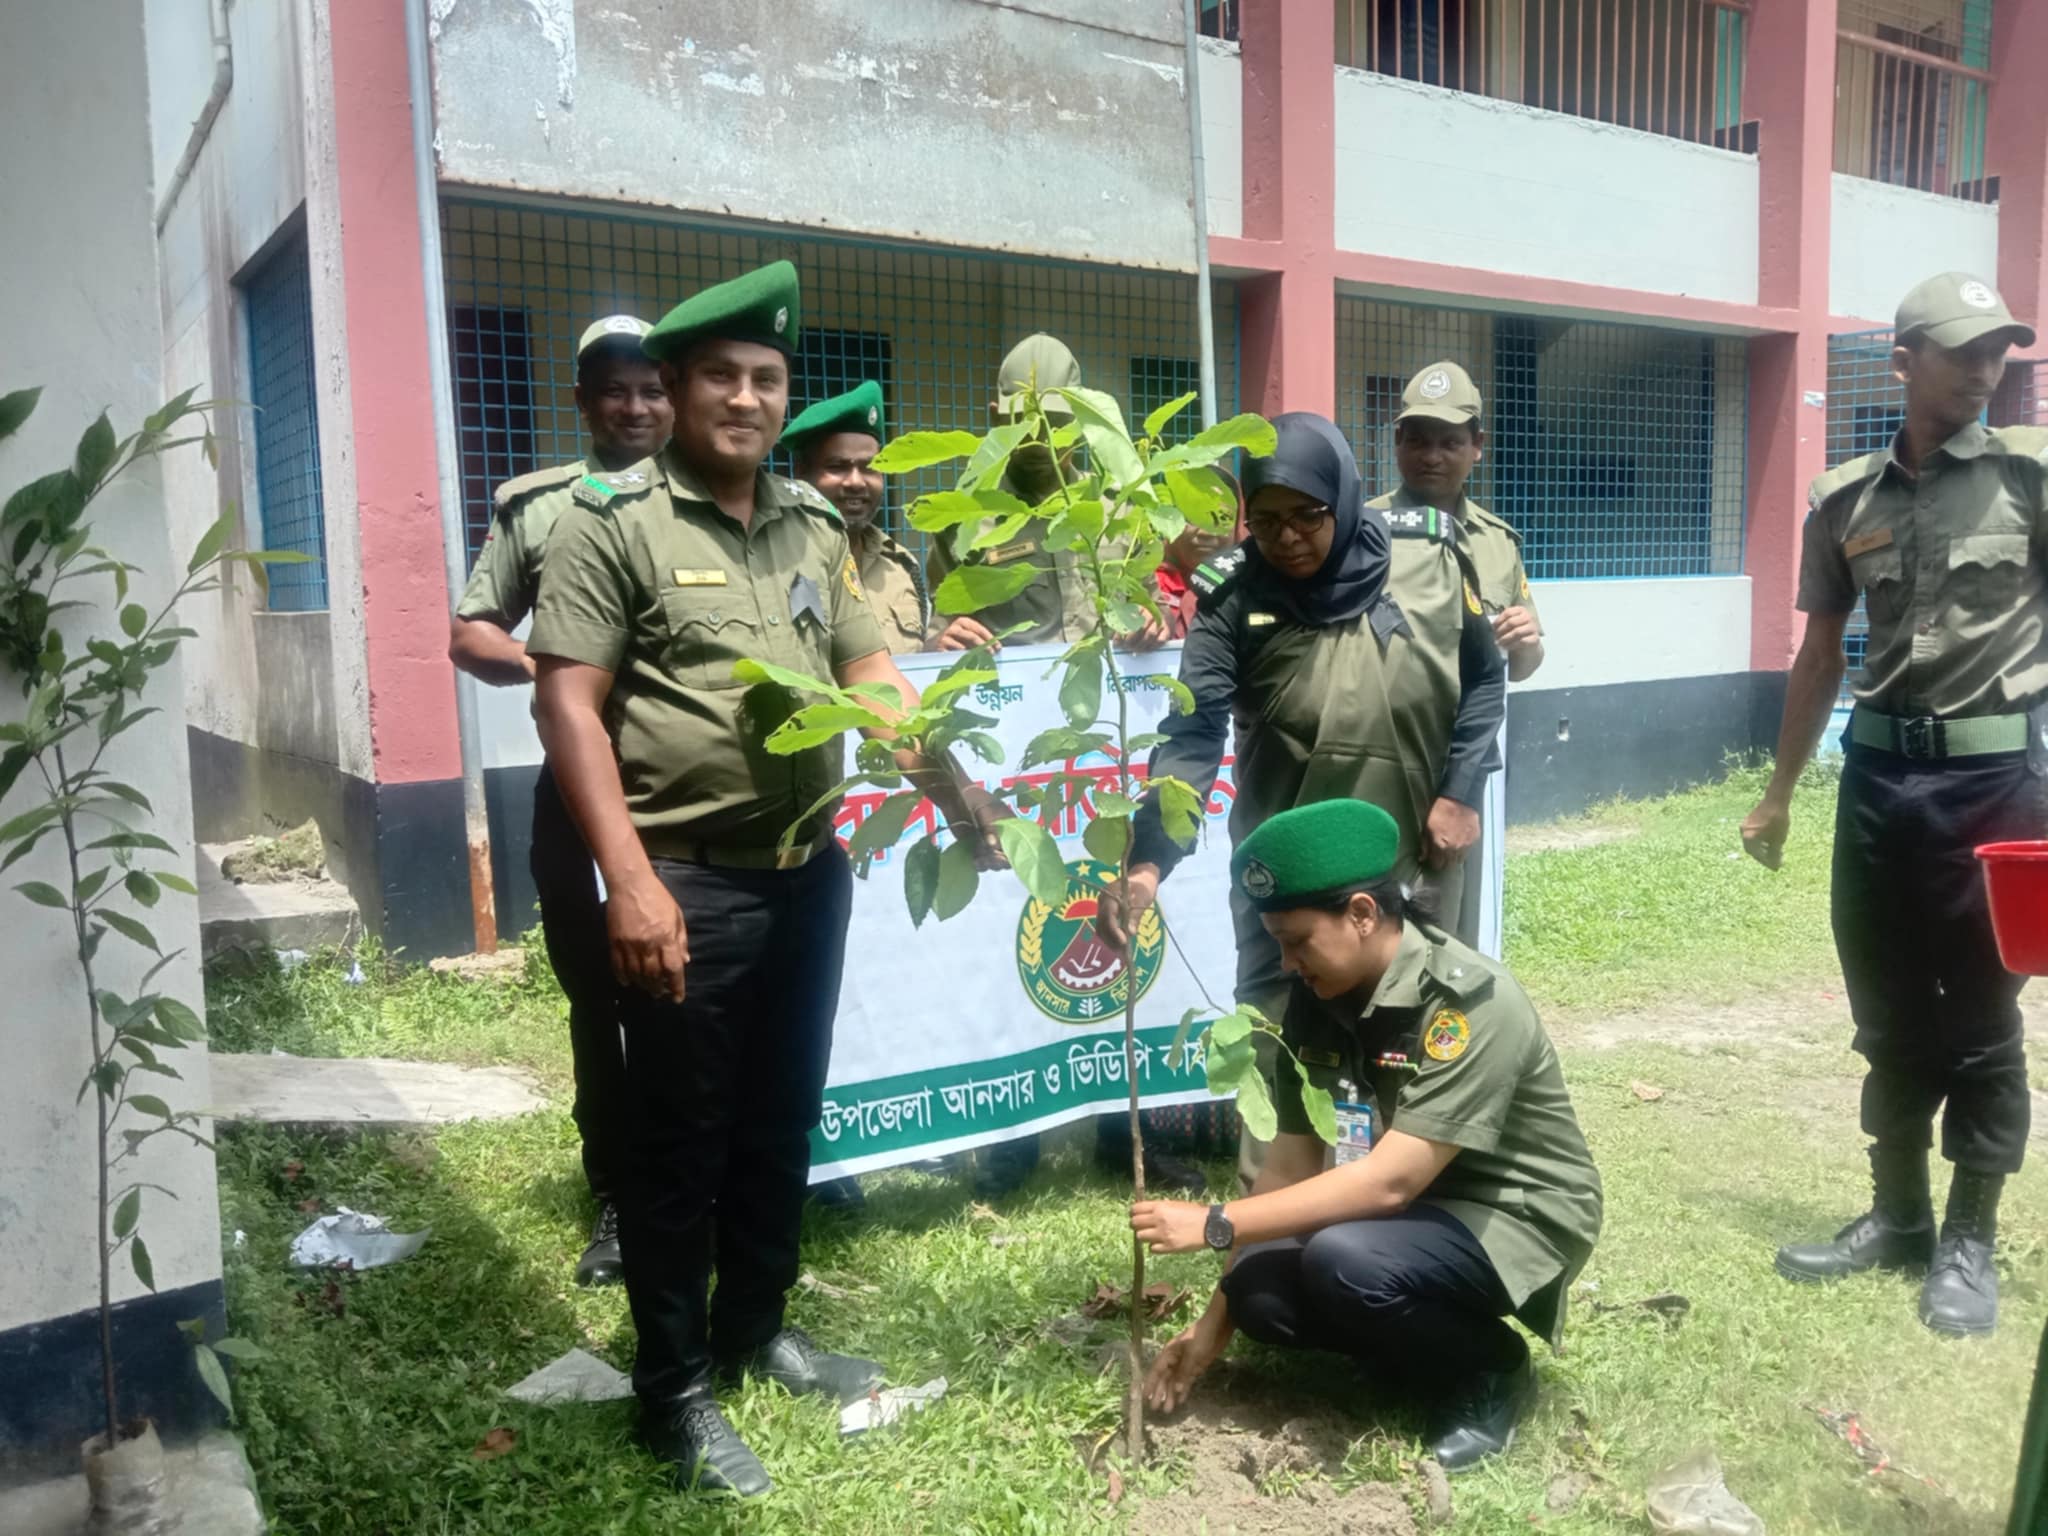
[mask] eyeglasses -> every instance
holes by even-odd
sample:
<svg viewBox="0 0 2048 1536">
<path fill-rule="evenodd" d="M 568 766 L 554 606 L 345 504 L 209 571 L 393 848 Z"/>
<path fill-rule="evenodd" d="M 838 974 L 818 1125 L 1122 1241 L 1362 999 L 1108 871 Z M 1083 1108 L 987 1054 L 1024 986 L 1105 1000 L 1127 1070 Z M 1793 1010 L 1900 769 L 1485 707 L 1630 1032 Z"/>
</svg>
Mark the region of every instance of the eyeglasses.
<svg viewBox="0 0 2048 1536">
<path fill-rule="evenodd" d="M 1326 504 L 1307 504 L 1283 513 L 1253 514 L 1246 519 L 1246 530 L 1253 539 L 1262 542 L 1272 542 L 1278 539 L 1284 530 L 1290 530 L 1304 537 L 1312 536 L 1332 512 Z"/>
</svg>

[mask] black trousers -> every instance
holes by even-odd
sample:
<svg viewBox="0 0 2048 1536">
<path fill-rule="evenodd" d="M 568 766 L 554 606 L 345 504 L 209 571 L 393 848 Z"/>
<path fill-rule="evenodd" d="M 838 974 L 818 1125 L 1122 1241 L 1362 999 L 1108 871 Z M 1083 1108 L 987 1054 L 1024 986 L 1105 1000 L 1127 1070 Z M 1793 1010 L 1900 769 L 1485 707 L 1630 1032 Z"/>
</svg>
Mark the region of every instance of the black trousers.
<svg viewBox="0 0 2048 1536">
<path fill-rule="evenodd" d="M 544 763 L 535 786 L 530 865 L 538 897 L 548 958 L 569 1003 L 569 1025 L 575 1088 L 573 1115 L 581 1137 L 584 1170 L 591 1193 L 601 1203 L 616 1199 L 625 1159 L 626 1075 L 620 1028 L 620 997 L 611 962 L 605 913 L 591 856 L 562 799 L 550 769 Z"/>
<path fill-rule="evenodd" d="M 619 1205 L 624 1279 L 640 1343 L 633 1383 L 644 1401 L 665 1402 L 707 1378 L 712 1357 L 739 1356 L 772 1338 L 783 1326 L 785 1295 L 799 1275 L 799 1231 L 810 1162 L 809 1134 L 820 1120 L 852 898 L 852 870 L 835 844 L 795 871 L 737 870 L 656 860 L 656 871 L 683 912 L 690 955 L 681 1005 L 629 991 L 624 1004 L 630 1153 Z M 715 1252 L 718 1287 L 709 1294 Z"/>
<path fill-rule="evenodd" d="M 1246 1246 L 1221 1282 L 1233 1322 L 1248 1336 L 1270 1345 L 1331 1351 L 1359 1358 L 1377 1380 L 1424 1400 L 1438 1398 L 1484 1371 L 1512 1371 L 1528 1358 L 1521 1337 L 1503 1321 L 1513 1305 L 1483 1247 L 1462 1222 L 1438 1207 L 1419 1202 L 1397 1217 L 1340 1223 L 1303 1237 Z"/>
<path fill-rule="evenodd" d="M 1877 1142 L 1926 1149 L 1937 1110 L 1942 1112 L 1942 1156 L 1985 1173 L 2010 1173 L 2020 1169 L 2031 1120 L 2019 995 L 2024 979 L 2005 970 L 1998 956 L 1976 846 L 1984 842 L 2041 836 L 2048 819 L 2048 782 L 2029 773 L 2023 754 L 1922 761 L 1850 744 L 1840 787 L 1833 864 L 1832 923 L 1855 1025 L 1855 1047 L 1870 1063 L 1862 1094 L 1862 1128 Z"/>
</svg>

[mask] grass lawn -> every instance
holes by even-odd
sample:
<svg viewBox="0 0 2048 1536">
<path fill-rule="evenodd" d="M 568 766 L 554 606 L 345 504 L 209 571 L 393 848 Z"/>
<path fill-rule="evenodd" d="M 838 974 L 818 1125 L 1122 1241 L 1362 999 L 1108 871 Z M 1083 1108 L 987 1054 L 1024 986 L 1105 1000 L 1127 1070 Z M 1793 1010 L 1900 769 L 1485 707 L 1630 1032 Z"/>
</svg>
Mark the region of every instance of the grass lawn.
<svg viewBox="0 0 2048 1536">
<path fill-rule="evenodd" d="M 866 1211 L 810 1215 L 804 1264 L 845 1298 L 799 1290 L 793 1316 L 829 1344 L 879 1356 L 896 1382 L 950 1379 L 945 1403 L 898 1428 L 842 1445 L 832 1409 L 752 1386 L 726 1406 L 779 1481 L 776 1494 L 746 1506 L 683 1499 L 632 1441 L 630 1405 L 521 1408 L 501 1389 L 575 1344 L 629 1366 L 633 1335 L 621 1292 L 579 1293 L 569 1281 L 588 1213 L 569 1116 L 557 1108 L 521 1120 L 418 1137 L 331 1139 L 246 1128 L 223 1136 L 220 1169 L 227 1278 L 232 1322 L 271 1353 L 240 1375 L 241 1423 L 279 1536 L 438 1533 L 1062 1533 L 1143 1526 L 1145 1504 L 1189 1483 L 1184 1454 L 1125 1475 L 1120 1502 L 1077 1453 L 1118 1424 L 1121 1390 L 1071 1313 L 1129 1264 L 1120 1192 L 1076 1154 L 1052 1157 L 1023 1191 L 989 1211 L 953 1180 L 905 1171 L 869 1180 Z M 1790 1234 L 1824 1235 L 1864 1202 L 1852 1058 L 1828 981 L 1824 862 L 1831 790 L 1819 777 L 1802 792 L 1789 870 L 1775 877 L 1726 858 L 1753 782 L 1605 812 L 1510 861 L 1511 960 L 1560 1023 L 1568 1077 L 1608 1188 L 1608 1227 L 1575 1303 L 1565 1356 L 1540 1356 L 1545 1395 L 1510 1456 L 1455 1483 L 1454 1532 L 1642 1533 L 1645 1480 L 1698 1444 L 1717 1447 L 1732 1487 L 1782 1536 L 1999 1532 L 2043 1313 L 2048 1182 L 2030 1168 L 2005 1204 L 2005 1325 L 1991 1340 L 1945 1343 L 1918 1327 L 1907 1283 L 1882 1279 L 1811 1291 L 1775 1279 L 1770 1250 Z M 210 992 L 216 1047 L 521 1062 L 560 1091 L 568 1073 L 559 1001 L 543 969 L 512 985 L 469 984 L 369 963 L 362 984 L 318 961 L 287 975 L 215 975 Z M 1342 1405 L 1352 1438 L 1334 1482 L 1413 1484 L 1414 1422 L 1376 1403 L 1344 1362 L 1239 1347 L 1234 1390 Z M 435 1235 L 411 1263 L 338 1281 L 291 1273 L 282 1256 L 308 1202 L 370 1210 Z M 1750 1022 L 1707 1040 L 1594 1042 L 1584 1020 L 1681 1004 Z M 1893 1455 L 1944 1490 L 1868 1476 L 1811 1411 L 1852 1409 Z M 1206 1296 L 1214 1261 L 1190 1255 L 1153 1261 L 1153 1274 Z M 1675 1325 L 1633 1304 L 1672 1291 L 1691 1304 Z M 511 1453 L 479 1460 L 473 1450 L 501 1426 L 516 1437 Z M 1576 1472 L 1581 1495 L 1552 1509 L 1553 1484 Z"/>
</svg>

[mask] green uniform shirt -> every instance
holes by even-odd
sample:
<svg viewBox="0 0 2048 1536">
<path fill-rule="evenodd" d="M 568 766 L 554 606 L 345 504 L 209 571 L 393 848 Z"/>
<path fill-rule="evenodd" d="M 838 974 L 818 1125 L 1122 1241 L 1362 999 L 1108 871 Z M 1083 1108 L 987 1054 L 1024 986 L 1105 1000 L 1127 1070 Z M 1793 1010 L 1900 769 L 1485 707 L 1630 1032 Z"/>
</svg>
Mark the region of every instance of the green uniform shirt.
<svg viewBox="0 0 2048 1536">
<path fill-rule="evenodd" d="M 548 536 L 559 517 L 573 506 L 572 487 L 587 472 L 584 460 L 537 471 L 502 483 L 495 492 L 493 524 L 455 611 L 458 618 L 488 620 L 509 632 L 532 610 L 538 592 Z"/>
<path fill-rule="evenodd" d="M 1367 503 L 1386 517 L 1393 537 L 1389 583 L 1406 610 L 1412 595 L 1448 612 L 1451 598 L 1463 599 L 1460 580 L 1468 574 L 1487 618 L 1519 605 L 1536 613 L 1521 553 L 1519 536 L 1508 523 L 1466 498 L 1455 517 L 1447 517 L 1403 488 Z M 1463 553 L 1465 570 L 1451 551 L 1454 547 Z"/>
<path fill-rule="evenodd" d="M 1797 607 L 1811 613 L 1846 614 L 1863 595 L 1870 627 L 1865 667 L 1853 685 L 1859 702 L 1891 715 L 1958 718 L 2019 712 L 2048 693 L 2048 428 L 1988 428 L 1972 422 L 1931 455 L 1914 476 L 1890 451 L 1856 459 L 1815 480 L 1804 535 Z"/>
<path fill-rule="evenodd" d="M 837 514 L 813 488 L 762 472 L 757 478 L 753 522 L 747 531 L 725 515 L 671 448 L 629 470 L 581 477 L 572 488 L 576 506 L 554 529 L 528 651 L 604 668 L 616 675 L 604 715 L 618 754 L 627 807 L 651 857 L 671 856 L 692 844 L 766 849 L 839 779 L 843 754 L 838 741 L 785 758 L 769 754 L 761 742 L 777 722 L 743 707 L 748 690 L 732 676 L 735 662 L 751 656 L 826 679 L 841 665 L 885 649 Z M 807 833 L 829 825 L 830 807 L 812 817 Z"/>
<path fill-rule="evenodd" d="M 1296 981 L 1282 1031 L 1314 1083 L 1332 1091 L 1344 1077 L 1375 1092 L 1385 1127 L 1461 1149 L 1420 1198 L 1458 1218 L 1482 1245 L 1523 1321 L 1555 1346 L 1561 1333 L 1566 1295 L 1599 1235 L 1603 1205 L 1601 1181 L 1572 1108 L 1557 1055 L 1524 991 L 1503 968 L 1437 928 L 1411 921 L 1404 924 L 1394 961 L 1361 1014 L 1355 1004 L 1324 1002 Z M 1295 1075 L 1283 1067 L 1275 1101 L 1282 1133 L 1311 1134 Z"/>
<path fill-rule="evenodd" d="M 1470 558 L 1483 607 L 1489 619 L 1510 607 L 1521 606 L 1541 625 L 1522 558 L 1520 537 L 1510 524 L 1466 498 L 1458 514 L 1465 548 Z"/>
<path fill-rule="evenodd" d="M 870 610 L 892 655 L 924 651 L 930 614 L 915 557 L 879 526 L 849 534 L 858 566 L 859 578 Z"/>
</svg>

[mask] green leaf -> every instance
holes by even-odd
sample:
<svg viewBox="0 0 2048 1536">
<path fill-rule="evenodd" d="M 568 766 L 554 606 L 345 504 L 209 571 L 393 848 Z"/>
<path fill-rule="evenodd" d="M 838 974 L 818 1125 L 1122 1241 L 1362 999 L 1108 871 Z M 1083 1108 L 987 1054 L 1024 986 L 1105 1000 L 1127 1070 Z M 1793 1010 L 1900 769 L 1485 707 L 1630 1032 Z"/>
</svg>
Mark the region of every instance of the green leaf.
<svg viewBox="0 0 2048 1536">
<path fill-rule="evenodd" d="M 1025 590 L 1043 572 L 1041 568 L 1024 562 L 997 565 L 963 565 L 951 571 L 932 594 L 936 612 L 948 615 L 970 614 L 1010 600 Z"/>
<path fill-rule="evenodd" d="M 234 1407 L 228 1381 L 219 1357 L 213 1348 L 203 1343 L 197 1343 L 194 1348 L 195 1362 L 202 1380 L 212 1394 L 231 1415 Z"/>
<path fill-rule="evenodd" d="M 107 414 L 103 412 L 85 432 L 77 447 L 74 471 L 82 485 L 89 489 L 96 488 L 117 455 L 117 439 Z"/>
<path fill-rule="evenodd" d="M 928 467 L 972 454 L 980 445 L 981 439 L 969 432 L 955 430 L 942 432 L 911 432 L 895 438 L 878 453 L 872 463 L 873 469 L 885 474 L 898 474 Z"/>
<path fill-rule="evenodd" d="M 997 548 L 1010 542 L 1032 521 L 1034 515 L 1028 508 L 992 522 L 978 533 L 967 545 L 963 553 L 970 553 L 991 548 Z"/>
<path fill-rule="evenodd" d="M 205 1026 L 195 1011 L 187 1005 L 173 998 L 159 998 L 153 1007 L 156 1016 L 166 1029 L 183 1040 L 194 1042 L 205 1038 Z"/>
<path fill-rule="evenodd" d="M 201 537 L 188 562 L 187 575 L 194 575 L 218 556 L 234 531 L 237 518 L 237 512 L 232 507 L 216 520 Z"/>
<path fill-rule="evenodd" d="M 1016 449 L 1034 433 L 1035 423 L 1026 420 L 995 427 L 982 438 L 961 475 L 958 484 L 962 491 L 975 491 L 999 485 L 1006 471 L 1009 458 Z"/>
<path fill-rule="evenodd" d="M 72 471 L 66 468 L 44 476 L 16 490 L 0 511 L 0 529 L 23 525 L 28 529 L 40 524 L 53 528 L 69 529 L 85 505 L 85 492 Z M 17 563 L 21 560 L 20 547 L 17 543 Z"/>
<path fill-rule="evenodd" d="M 1227 1043 L 1218 1041 L 1213 1025 L 1205 1040 L 1205 1069 L 1211 1093 L 1222 1094 L 1234 1091 L 1247 1076 L 1258 1077 L 1256 1054 L 1248 1039 Z"/>
<path fill-rule="evenodd" d="M 1213 468 L 1200 467 L 1187 469 L 1170 469 L 1163 475 L 1166 494 L 1173 507 L 1188 520 L 1213 532 L 1234 534 L 1238 509 L 1238 497 L 1229 484 Z"/>
<path fill-rule="evenodd" d="M 1138 808 L 1138 802 L 1123 794 L 1110 790 L 1097 790 L 1091 797 L 1098 817 L 1126 817 L 1135 815 Z"/>
<path fill-rule="evenodd" d="M 150 414 L 145 420 L 145 430 L 152 433 L 161 433 L 167 430 L 172 423 L 183 416 L 193 396 L 197 391 L 197 385 L 186 390 L 168 402 L 156 412 Z"/>
<path fill-rule="evenodd" d="M 1035 817 L 1014 817 L 997 822 L 995 829 L 1011 866 L 1032 897 L 1049 906 L 1057 906 L 1064 898 L 1067 882 L 1067 870 L 1054 837 Z"/>
<path fill-rule="evenodd" d="M 1245 1127 L 1256 1140 L 1271 1141 L 1278 1132 L 1277 1115 L 1265 1078 L 1255 1069 L 1244 1075 L 1238 1084 L 1236 1102 L 1239 1115 Z"/>
<path fill-rule="evenodd" d="M 55 887 L 40 881 L 32 881 L 19 884 L 14 888 L 30 901 L 42 906 L 59 910 L 67 910 L 68 904 L 63 896 Z"/>
<path fill-rule="evenodd" d="M 1089 823 L 1083 834 L 1083 844 L 1093 857 L 1107 864 L 1120 865 L 1125 855 L 1128 838 L 1129 819 L 1121 816 L 1099 818 Z"/>
<path fill-rule="evenodd" d="M 1135 734 L 1127 743 L 1127 750 L 1134 760 L 1138 754 L 1162 744 L 1169 739 L 1165 734 L 1156 732 Z"/>
<path fill-rule="evenodd" d="M 1040 764 L 1084 756 L 1101 750 L 1113 740 L 1108 734 L 1078 732 L 1066 726 L 1043 731 L 1028 744 L 1020 764 L 1020 769 L 1027 769 Z"/>
<path fill-rule="evenodd" d="M 31 749 L 25 744 L 16 744 L 8 747 L 4 753 L 0 753 L 0 800 L 5 797 L 33 757 Z"/>
<path fill-rule="evenodd" d="M 198 895 L 196 886 L 193 882 L 182 875 L 158 870 L 154 877 L 160 885 L 188 896 Z"/>
<path fill-rule="evenodd" d="M 148 612 L 142 605 L 130 603 L 121 610 L 119 618 L 120 626 L 125 634 L 131 639 L 139 638 L 148 626 Z"/>
<path fill-rule="evenodd" d="M 126 784 L 111 780 L 105 780 L 97 783 L 94 787 L 98 790 L 111 795 L 137 807 L 147 813 L 153 815 L 153 806 L 146 796 L 141 792 Z"/>
<path fill-rule="evenodd" d="M 1174 713 L 1188 716 L 1194 712 L 1196 701 L 1191 689 L 1176 677 L 1161 676 L 1160 680 L 1169 693 L 1171 707 Z"/>
<path fill-rule="evenodd" d="M 56 820 L 62 813 L 62 807 L 56 803 L 45 802 L 30 809 L 0 825 L 0 843 L 10 842 Z"/>
<path fill-rule="evenodd" d="M 240 1363 L 261 1362 L 270 1359 L 268 1352 L 250 1340 L 239 1337 L 227 1337 L 217 1341 L 211 1346 L 217 1353 Z"/>
<path fill-rule="evenodd" d="M 1101 391 L 1069 387 L 1058 392 L 1072 407 L 1095 466 L 1119 487 L 1131 486 L 1145 477 L 1144 465 L 1131 441 L 1119 406 L 1113 397 Z"/>
<path fill-rule="evenodd" d="M 81 905 L 90 901 L 101 889 L 111 872 L 111 867 L 102 867 L 87 873 L 81 877 L 74 888 L 73 902 Z"/>
<path fill-rule="evenodd" d="M 143 871 L 130 871 L 123 882 L 129 896 L 144 907 L 154 907 L 161 896 L 157 881 Z"/>
<path fill-rule="evenodd" d="M 1160 806 L 1163 827 L 1169 837 L 1184 849 L 1193 847 L 1199 829 L 1202 804 L 1194 789 L 1183 781 L 1169 777 L 1150 780 L 1150 787 Z"/>
<path fill-rule="evenodd" d="M 770 663 L 748 658 L 734 664 L 733 674 L 737 682 L 756 685 L 771 682 L 799 691 L 831 697 L 839 697 L 840 691 L 834 684 Z"/>
<path fill-rule="evenodd" d="M 941 856 L 933 840 L 928 837 L 912 846 L 905 858 L 904 871 L 904 885 L 906 900 L 914 926 L 920 927 L 931 909 L 939 881 Z"/>
<path fill-rule="evenodd" d="M 910 815 L 925 798 L 923 791 L 912 789 L 890 796 L 874 807 L 860 824 L 849 843 L 848 854 L 856 862 L 872 857 L 875 853 L 894 847 L 901 837 Z"/>
<path fill-rule="evenodd" d="M 900 716 L 904 710 L 904 697 L 901 690 L 893 683 L 881 682 L 862 682 L 842 691 L 846 697 L 865 704 L 891 716 Z"/>
<path fill-rule="evenodd" d="M 154 937 L 144 925 L 132 918 L 113 910 L 101 909 L 93 913 L 93 920 L 106 924 L 109 928 L 152 952 L 160 953 L 160 948 Z"/>
<path fill-rule="evenodd" d="M 0 861 L 0 873 L 31 854 L 39 844 L 54 828 L 54 823 L 39 828 L 27 837 L 14 845 Z"/>
<path fill-rule="evenodd" d="M 919 498 L 910 511 L 911 526 L 922 531 L 937 532 L 948 528 L 981 522 L 989 518 L 1008 519 L 1019 515 L 1030 516 L 1030 508 L 1018 498 L 1001 491 L 971 492 L 955 490 L 936 492 Z"/>
<path fill-rule="evenodd" d="M 1303 1073 L 1300 1090 L 1301 1100 L 1313 1130 L 1326 1144 L 1335 1145 L 1338 1139 L 1338 1130 L 1333 1096 L 1328 1091 L 1309 1082 Z"/>
<path fill-rule="evenodd" d="M 153 1095 L 145 1094 L 137 1094 L 129 1096 L 127 1103 L 129 1107 L 141 1113 L 156 1116 L 167 1121 L 172 1118 L 172 1112 L 164 1100 Z"/>
<path fill-rule="evenodd" d="M 1254 1025 L 1243 1009 L 1239 1008 L 1221 1016 L 1212 1023 L 1208 1031 L 1211 1047 L 1226 1049 L 1235 1046 L 1248 1039 L 1254 1031 Z"/>
<path fill-rule="evenodd" d="M 152 1261 L 147 1248 L 141 1236 L 137 1234 L 130 1243 L 131 1262 L 137 1278 L 153 1293 L 156 1289 Z M 219 1369 L 217 1360 L 214 1368 Z"/>
<path fill-rule="evenodd" d="M 969 747 L 982 762 L 999 763 L 1003 758 L 1003 751 L 999 740 L 987 730 L 968 730 L 960 733 L 955 739 Z"/>
<path fill-rule="evenodd" d="M 1198 393 L 1190 392 L 1160 406 L 1148 414 L 1144 423 L 1144 436 L 1157 439 L 1167 424 L 1198 399 Z"/>
<path fill-rule="evenodd" d="M 1174 1036 L 1165 1054 L 1165 1059 L 1170 1066 L 1179 1066 L 1190 1034 L 1202 1010 L 1191 1007 L 1184 1012 Z"/>
<path fill-rule="evenodd" d="M 137 1186 L 127 1191 L 117 1204 L 113 1217 L 113 1234 L 118 1239 L 126 1238 L 134 1230 L 139 1218 L 142 1190 Z"/>
<path fill-rule="evenodd" d="M 42 391 L 40 386 L 13 391 L 0 396 L 0 440 L 15 433 L 34 411 Z"/>
<path fill-rule="evenodd" d="M 971 688 L 998 680 L 999 673 L 992 667 L 956 667 L 926 686 L 920 696 L 921 706 L 928 709 L 937 707 L 948 699 Z"/>
<path fill-rule="evenodd" d="M 1059 688 L 1059 701 L 1069 723 L 1075 730 L 1085 730 L 1096 722 L 1101 709 L 1103 668 L 1097 652 L 1092 650 L 1075 657 L 1068 663 Z"/>
<path fill-rule="evenodd" d="M 1187 446 L 1198 449 L 1223 451 L 1242 450 L 1254 457 L 1269 456 L 1277 447 L 1277 431 L 1269 421 L 1255 413 L 1240 413 L 1220 422 L 1196 435 Z"/>
<path fill-rule="evenodd" d="M 943 922 L 966 908 L 971 901 L 978 885 L 975 847 L 969 842 L 956 840 L 945 848 L 939 858 L 937 883 L 933 901 L 933 910 Z"/>
<path fill-rule="evenodd" d="M 94 841 L 85 845 L 85 851 L 116 849 L 133 850 L 151 850 L 175 854 L 179 851 L 162 838 L 146 832 L 123 831 Z M 0 829 L 0 841 L 4 841 L 7 835 L 4 829 Z"/>
</svg>

